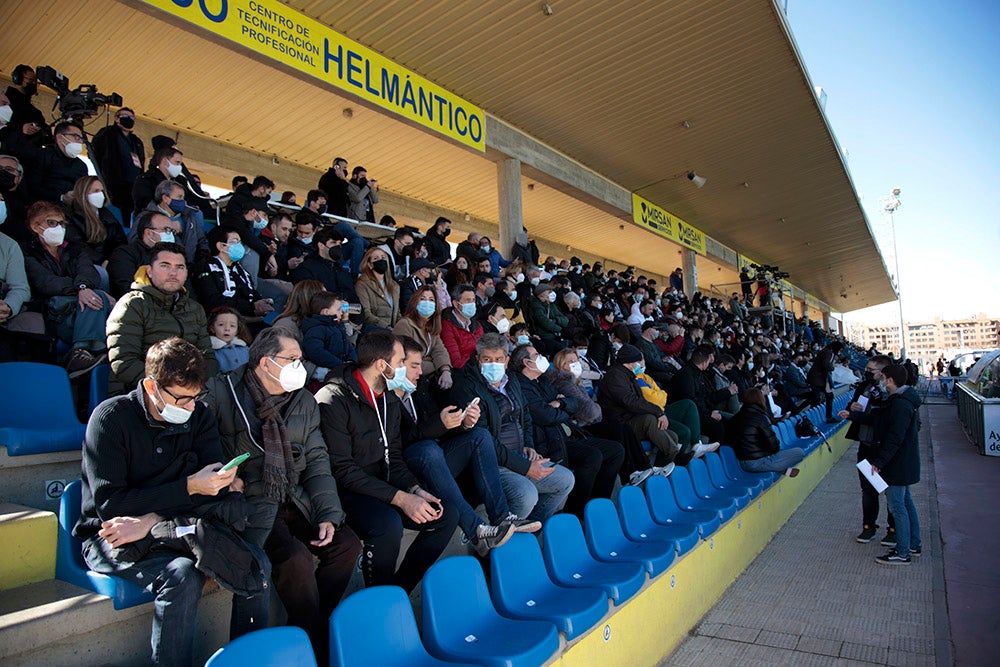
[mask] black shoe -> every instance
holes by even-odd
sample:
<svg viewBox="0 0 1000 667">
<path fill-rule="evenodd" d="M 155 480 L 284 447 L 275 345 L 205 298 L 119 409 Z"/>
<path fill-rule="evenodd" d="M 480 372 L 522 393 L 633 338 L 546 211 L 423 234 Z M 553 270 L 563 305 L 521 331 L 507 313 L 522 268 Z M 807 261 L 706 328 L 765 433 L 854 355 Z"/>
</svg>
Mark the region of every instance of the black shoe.
<svg viewBox="0 0 1000 667">
<path fill-rule="evenodd" d="M 856 538 L 856 542 L 867 544 L 873 540 L 877 532 L 877 525 L 872 527 L 865 527 L 862 531 Z"/>
<path fill-rule="evenodd" d="M 831 418 L 826 419 L 826 423 L 829 424 L 835 424 L 840 423 L 841 419 L 831 417 Z"/>
<path fill-rule="evenodd" d="M 889 547 L 891 548 L 896 546 L 896 539 L 894 530 L 886 533 L 885 537 L 880 542 L 881 546 Z"/>
<path fill-rule="evenodd" d="M 911 564 L 911 558 L 908 556 L 904 557 L 900 556 L 894 551 L 891 551 L 883 555 L 875 558 L 875 561 L 880 564 L 887 565 L 907 565 Z"/>
<path fill-rule="evenodd" d="M 481 524 L 477 527 L 477 540 L 474 546 L 477 552 L 480 556 L 485 557 L 489 551 L 506 543 L 515 532 L 514 524 L 505 520 L 496 526 Z"/>
<path fill-rule="evenodd" d="M 64 362 L 67 373 L 71 379 L 84 374 L 103 362 L 105 359 L 104 355 L 97 355 L 81 347 L 74 347 L 67 355 Z"/>
<path fill-rule="evenodd" d="M 922 554 L 922 549 L 918 547 L 919 548 L 911 548 L 910 551 L 910 556 L 913 557 L 920 557 Z"/>
</svg>

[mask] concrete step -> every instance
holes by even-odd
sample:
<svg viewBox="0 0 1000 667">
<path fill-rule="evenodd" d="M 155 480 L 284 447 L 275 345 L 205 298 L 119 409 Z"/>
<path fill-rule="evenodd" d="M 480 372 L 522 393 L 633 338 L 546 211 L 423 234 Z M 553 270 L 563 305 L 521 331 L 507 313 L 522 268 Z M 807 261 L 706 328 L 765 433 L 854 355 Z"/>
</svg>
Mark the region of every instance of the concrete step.
<svg viewBox="0 0 1000 667">
<path fill-rule="evenodd" d="M 17 456 L 8 456 L 7 447 L 0 445 L 0 479 L 4 480 L 0 486 L 0 502 L 10 502 L 58 513 L 59 501 L 63 488 L 81 475 L 81 450 Z"/>
<path fill-rule="evenodd" d="M 0 568 L 0 591 L 16 588 L 28 584 L 54 578 L 57 529 L 57 519 L 54 513 L 11 503 L 0 503 L 0 542 L 3 546 L 3 562 Z"/>
</svg>

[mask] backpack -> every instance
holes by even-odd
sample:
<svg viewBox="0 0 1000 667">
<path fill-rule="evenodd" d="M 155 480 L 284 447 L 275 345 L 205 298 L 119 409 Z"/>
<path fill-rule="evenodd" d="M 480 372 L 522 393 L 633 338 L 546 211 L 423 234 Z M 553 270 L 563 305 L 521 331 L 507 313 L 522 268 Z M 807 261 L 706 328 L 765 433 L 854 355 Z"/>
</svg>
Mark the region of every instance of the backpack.
<svg viewBox="0 0 1000 667">
<path fill-rule="evenodd" d="M 799 421 L 796 422 L 794 427 L 795 435 L 799 438 L 808 438 L 819 434 L 820 432 L 808 417 L 801 417 Z"/>
</svg>

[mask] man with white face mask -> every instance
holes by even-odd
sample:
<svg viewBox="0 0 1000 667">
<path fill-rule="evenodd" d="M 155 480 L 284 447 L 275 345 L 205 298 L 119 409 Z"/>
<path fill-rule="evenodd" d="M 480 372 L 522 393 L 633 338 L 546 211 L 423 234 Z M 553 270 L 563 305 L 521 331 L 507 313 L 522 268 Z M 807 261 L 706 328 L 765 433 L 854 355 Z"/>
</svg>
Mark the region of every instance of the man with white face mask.
<svg viewBox="0 0 1000 667">
<path fill-rule="evenodd" d="M 150 162 L 151 166 L 136 179 L 131 194 L 135 211 L 145 209 L 150 202 L 156 201 L 155 194 L 156 186 L 164 180 L 176 180 L 183 174 L 183 153 L 175 147 L 171 146 L 158 149 L 154 152 Z"/>
<path fill-rule="evenodd" d="M 87 166 L 79 157 L 83 152 L 85 136 L 84 131 L 80 126 L 74 123 L 64 121 L 57 124 L 54 129 L 55 143 L 38 151 L 36 160 L 32 163 L 26 174 L 26 186 L 31 201 L 42 200 L 70 204 L 73 188 L 78 179 L 87 175 Z"/>
<path fill-rule="evenodd" d="M 126 579 L 153 594 L 155 611 L 151 636 L 152 662 L 158 665 L 191 665 L 197 606 L 206 578 L 205 561 L 210 563 L 213 576 L 221 582 L 235 582 L 244 576 L 257 582 L 251 591 L 242 580 L 230 631 L 233 637 L 267 625 L 269 601 L 267 559 L 225 524 L 224 516 L 238 516 L 245 511 L 241 482 L 236 479 L 237 469 L 222 470 L 225 462 L 215 418 L 203 401 L 206 372 L 202 353 L 184 340 L 173 338 L 154 344 L 145 357 L 145 376 L 129 394 L 104 401 L 91 416 L 84 441 L 81 515 L 72 533 L 83 542 L 83 558 L 92 570 Z M 208 532 L 228 538 L 211 544 L 196 556 L 200 539 Z"/>
<path fill-rule="evenodd" d="M 344 594 L 361 549 L 358 538 L 344 522 L 345 516 L 330 468 L 328 452 L 320 428 L 320 410 L 311 393 L 304 388 L 307 377 L 298 336 L 285 330 L 269 328 L 261 332 L 250 345 L 248 365 L 208 380 L 206 402 L 217 418 L 224 460 L 249 452 L 250 456 L 239 468 L 238 476 L 244 483 L 244 492 L 250 508 L 245 539 L 264 547 L 272 563 L 272 580 L 289 616 L 289 623 L 307 630 L 318 656 L 326 657 L 327 619 Z"/>
<path fill-rule="evenodd" d="M 534 334 L 540 337 L 539 347 L 544 353 L 552 354 L 566 346 L 562 338 L 562 332 L 569 322 L 568 318 L 559 310 L 555 303 L 557 296 L 552 285 L 548 283 L 539 283 L 534 289 L 534 296 L 525 314 Z"/>
</svg>

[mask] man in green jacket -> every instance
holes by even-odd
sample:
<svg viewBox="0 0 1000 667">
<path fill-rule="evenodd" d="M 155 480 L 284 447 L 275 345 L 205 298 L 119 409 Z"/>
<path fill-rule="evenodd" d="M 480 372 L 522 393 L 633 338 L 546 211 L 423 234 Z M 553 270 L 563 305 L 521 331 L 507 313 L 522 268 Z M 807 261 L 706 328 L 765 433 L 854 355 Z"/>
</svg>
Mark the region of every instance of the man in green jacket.
<svg viewBox="0 0 1000 667">
<path fill-rule="evenodd" d="M 534 287 L 534 298 L 530 299 L 527 315 L 527 320 L 534 334 L 540 338 L 538 349 L 546 354 L 552 355 L 566 345 L 562 340 L 562 332 L 569 322 L 568 317 L 561 312 L 556 304 L 557 295 L 553 287 L 548 283 L 541 283 Z"/>
<path fill-rule="evenodd" d="M 272 580 L 288 614 L 289 622 L 308 631 L 320 664 L 327 663 L 328 639 L 327 619 L 346 591 L 362 545 L 346 523 L 335 481 L 331 473 L 328 451 L 321 432 L 319 408 L 311 393 L 303 388 L 307 377 L 298 338 L 286 330 L 270 328 L 260 333 L 250 345 L 248 365 L 210 379 L 206 387 L 208 404 L 216 414 L 224 457 L 231 458 L 245 454 L 251 455 L 238 468 L 250 509 L 245 539 L 263 546 L 272 564 Z"/>
<path fill-rule="evenodd" d="M 189 273 L 183 247 L 178 244 L 160 242 L 150 248 L 150 261 L 144 276 L 138 275 L 130 290 L 117 302 L 108 319 L 106 332 L 111 368 L 108 394 L 117 395 L 132 390 L 144 375 L 144 363 L 146 351 L 157 342 L 174 337 L 181 338 L 191 343 L 203 353 L 209 375 L 214 375 L 218 369 L 207 326 L 206 314 L 201 306 L 189 297 L 184 286 Z"/>
</svg>

